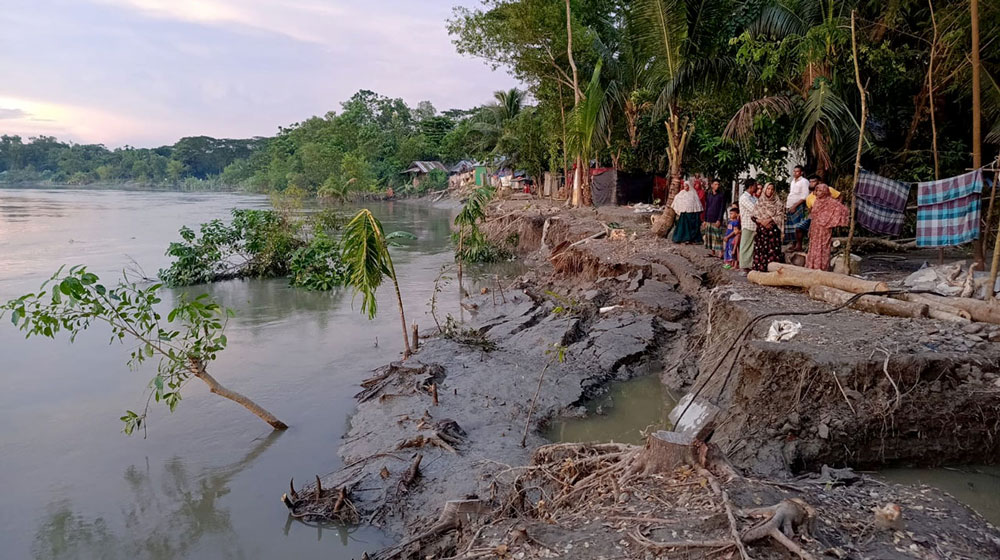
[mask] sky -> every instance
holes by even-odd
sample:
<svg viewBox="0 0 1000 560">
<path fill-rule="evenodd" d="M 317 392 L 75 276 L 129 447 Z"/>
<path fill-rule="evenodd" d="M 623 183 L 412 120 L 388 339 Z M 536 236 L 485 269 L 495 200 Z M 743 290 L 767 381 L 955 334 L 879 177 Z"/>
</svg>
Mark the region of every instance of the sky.
<svg viewBox="0 0 1000 560">
<path fill-rule="evenodd" d="M 402 97 L 410 106 L 427 99 L 439 110 L 470 107 L 491 101 L 493 91 L 519 85 L 506 71 L 492 71 L 486 62 L 457 54 L 445 26 L 454 5 L 476 6 L 477 0 L 5 0 L 0 17 L 0 134 L 49 135 L 73 142 L 148 147 L 171 144 L 183 136 L 204 135 L 233 138 L 274 135 L 279 127 L 336 109 L 359 89 L 368 89 L 390 97 Z"/>
</svg>

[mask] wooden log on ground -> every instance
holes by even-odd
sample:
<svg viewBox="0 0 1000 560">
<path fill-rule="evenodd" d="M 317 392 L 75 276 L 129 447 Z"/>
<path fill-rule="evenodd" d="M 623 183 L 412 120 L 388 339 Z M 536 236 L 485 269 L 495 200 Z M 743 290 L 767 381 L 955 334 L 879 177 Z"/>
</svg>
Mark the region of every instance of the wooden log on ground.
<svg viewBox="0 0 1000 560">
<path fill-rule="evenodd" d="M 921 294 L 902 293 L 894 296 L 895 298 L 914 303 L 920 303 L 928 305 L 932 318 L 940 318 L 944 320 L 952 320 L 941 316 L 947 314 L 953 315 L 965 320 L 967 322 L 972 319 L 971 314 L 966 310 L 930 299 Z"/>
<path fill-rule="evenodd" d="M 854 237 L 852 241 L 852 252 L 863 252 L 871 249 L 892 252 L 901 252 L 908 248 L 899 242 L 875 237 Z M 847 239 L 846 237 L 832 238 L 832 247 L 838 248 L 844 245 Z"/>
<path fill-rule="evenodd" d="M 853 309 L 883 315 L 900 317 L 923 318 L 928 316 L 928 305 L 903 301 L 880 296 L 867 296 L 862 296 L 849 306 Z M 857 294 L 821 285 L 809 287 L 810 298 L 841 306 Z"/>
<path fill-rule="evenodd" d="M 980 322 L 986 322 L 994 324 L 1000 324 L 1000 303 L 994 303 L 968 298 L 951 297 L 939 296 L 931 294 L 920 294 L 920 296 L 934 302 L 948 306 L 954 307 L 968 312 L 972 320 Z"/>
<path fill-rule="evenodd" d="M 768 267 L 769 274 L 751 272 L 752 277 L 748 275 L 748 280 L 762 285 L 775 286 L 786 286 L 808 288 L 818 285 L 823 285 L 854 293 L 888 291 L 888 286 L 885 282 L 870 281 L 840 274 L 778 263 L 771 263 Z"/>
</svg>

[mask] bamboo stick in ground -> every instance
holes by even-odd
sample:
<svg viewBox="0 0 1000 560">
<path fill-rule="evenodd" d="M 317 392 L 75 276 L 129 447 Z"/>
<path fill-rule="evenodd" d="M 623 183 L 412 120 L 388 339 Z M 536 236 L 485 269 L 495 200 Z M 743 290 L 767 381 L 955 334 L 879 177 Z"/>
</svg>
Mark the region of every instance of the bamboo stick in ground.
<svg viewBox="0 0 1000 560">
<path fill-rule="evenodd" d="M 888 291 L 888 286 L 883 282 L 869 281 L 837 273 L 822 271 L 778 263 L 771 263 L 768 268 L 769 273 L 751 272 L 748 276 L 748 280 L 758 284 L 770 286 L 786 286 L 807 288 L 818 285 L 823 285 L 854 293 L 860 293 L 882 291 Z"/>
<path fill-rule="evenodd" d="M 928 316 L 928 306 L 924 304 L 914 303 L 897 300 L 881 296 L 863 296 L 850 305 L 851 308 L 866 312 L 889 316 L 919 318 Z M 812 299 L 823 301 L 836 305 L 842 305 L 855 295 L 849 292 L 821 285 L 809 287 L 809 294 Z"/>
</svg>

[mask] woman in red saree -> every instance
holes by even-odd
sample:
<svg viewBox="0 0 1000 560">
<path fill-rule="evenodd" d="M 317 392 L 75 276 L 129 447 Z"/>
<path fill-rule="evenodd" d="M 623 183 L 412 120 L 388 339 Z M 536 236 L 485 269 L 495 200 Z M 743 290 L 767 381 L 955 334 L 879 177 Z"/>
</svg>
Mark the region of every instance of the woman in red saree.
<svg viewBox="0 0 1000 560">
<path fill-rule="evenodd" d="M 829 187 L 821 182 L 815 189 L 814 193 L 816 197 L 810 216 L 809 247 L 806 262 L 808 268 L 826 271 L 830 265 L 830 260 L 832 229 L 848 225 L 849 217 L 849 211 L 846 206 L 831 196 Z"/>
</svg>

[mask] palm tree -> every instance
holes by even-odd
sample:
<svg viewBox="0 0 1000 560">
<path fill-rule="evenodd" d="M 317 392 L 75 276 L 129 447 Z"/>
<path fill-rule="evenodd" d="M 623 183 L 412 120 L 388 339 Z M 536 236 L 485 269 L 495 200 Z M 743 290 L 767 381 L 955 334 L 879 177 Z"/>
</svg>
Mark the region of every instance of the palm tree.
<svg viewBox="0 0 1000 560">
<path fill-rule="evenodd" d="M 573 110 L 570 116 L 569 129 L 571 149 L 578 155 L 577 161 L 582 161 L 587 168 L 593 154 L 593 141 L 595 136 L 600 134 L 607 122 L 610 104 L 601 83 L 601 73 L 603 62 L 599 60 L 581 101 Z M 583 183 L 581 188 L 583 205 L 592 205 L 589 172 L 582 175 Z"/>
<path fill-rule="evenodd" d="M 387 237 L 379 220 L 367 209 L 361 209 L 345 228 L 342 240 L 343 248 L 342 257 L 348 268 L 347 283 L 354 288 L 355 294 L 360 293 L 362 297 L 361 311 L 373 319 L 377 312 L 376 292 L 387 276 L 391 279 L 394 286 L 401 322 L 404 346 L 404 360 L 412 354 L 398 281 L 388 246 L 392 238 L 408 235 L 395 232 Z"/>
<path fill-rule="evenodd" d="M 788 70 L 770 80 L 756 80 L 749 83 L 753 96 L 732 118 L 724 134 L 730 139 L 745 140 L 751 135 L 756 117 L 764 115 L 773 118 L 783 115 L 796 116 L 798 133 L 793 143 L 805 150 L 808 161 L 823 175 L 834 167 L 836 147 L 852 145 L 856 142 L 859 126 L 844 98 L 851 93 L 840 89 L 852 84 L 847 80 L 838 80 L 834 74 L 834 66 L 831 62 L 837 55 L 838 48 L 849 40 L 846 22 L 853 2 L 836 2 L 832 0 L 794 0 L 790 1 L 774 1 L 763 8 L 758 18 L 747 28 L 747 36 L 753 40 L 764 41 L 790 50 L 793 62 L 787 65 Z"/>
</svg>

